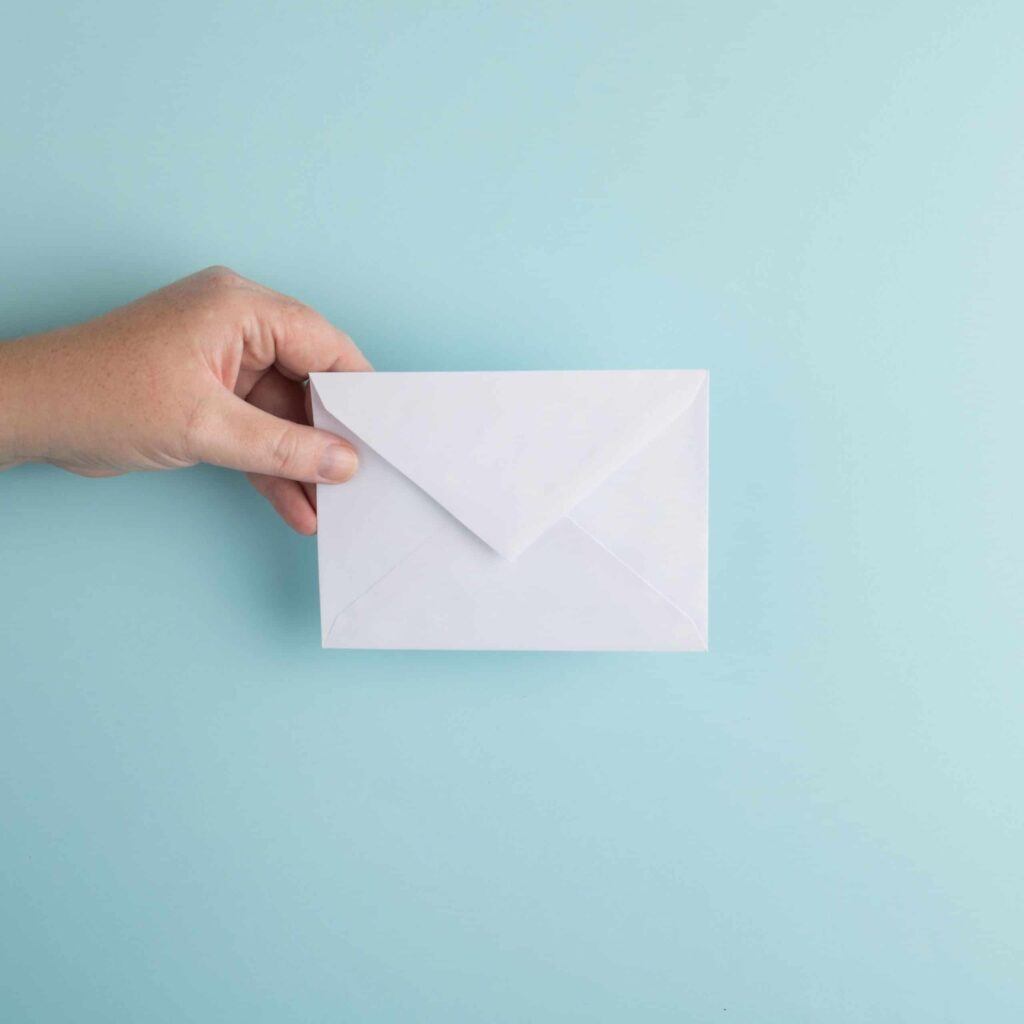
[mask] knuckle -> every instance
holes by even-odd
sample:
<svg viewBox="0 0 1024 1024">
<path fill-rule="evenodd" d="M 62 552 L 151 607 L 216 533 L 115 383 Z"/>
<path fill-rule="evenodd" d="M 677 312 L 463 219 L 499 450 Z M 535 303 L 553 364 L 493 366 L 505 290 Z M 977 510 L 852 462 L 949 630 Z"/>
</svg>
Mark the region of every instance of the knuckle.
<svg viewBox="0 0 1024 1024">
<path fill-rule="evenodd" d="M 296 432 L 285 428 L 279 432 L 272 442 L 270 453 L 270 464 L 278 475 L 285 475 L 290 471 L 294 471 L 299 454 L 299 444 Z"/>
<path fill-rule="evenodd" d="M 244 278 L 229 267 L 222 265 L 213 265 L 202 270 L 199 275 L 208 288 L 216 292 L 223 292 L 230 291 L 242 284 Z"/>
<path fill-rule="evenodd" d="M 301 329 L 308 327 L 317 315 L 313 309 L 300 301 L 292 298 L 286 298 L 283 303 L 282 314 L 289 327 Z"/>
<path fill-rule="evenodd" d="M 183 435 L 184 458 L 188 463 L 193 464 L 200 462 L 203 458 L 207 434 L 207 425 L 209 416 L 207 402 L 202 399 L 196 399 L 186 413 Z"/>
<path fill-rule="evenodd" d="M 295 299 L 285 298 L 279 304 L 273 320 L 272 332 L 276 352 L 287 351 L 298 358 L 298 362 L 307 362 L 310 356 L 311 336 L 315 335 L 319 315 L 310 307 Z"/>
</svg>

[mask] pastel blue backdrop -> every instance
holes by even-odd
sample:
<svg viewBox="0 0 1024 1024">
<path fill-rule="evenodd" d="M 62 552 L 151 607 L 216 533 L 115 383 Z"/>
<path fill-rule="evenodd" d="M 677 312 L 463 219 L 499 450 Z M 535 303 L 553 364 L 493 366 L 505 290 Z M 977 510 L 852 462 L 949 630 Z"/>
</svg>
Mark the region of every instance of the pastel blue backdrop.
<svg viewBox="0 0 1024 1024">
<path fill-rule="evenodd" d="M 34 466 L 0 476 L 0 1020 L 15 1022 L 898 1022 L 1012 1022 L 1024 1015 L 1021 455 L 1024 13 L 1011 3 L 251 3 L 182 0 L 174 4 L 38 2 L 6 11 L 0 76 L 0 335 L 13 336 L 88 317 L 214 261 L 303 298 L 347 329 L 382 369 L 708 366 L 713 373 L 711 654 L 706 656 L 348 653 L 319 650 L 315 544 L 290 534 L 239 477 L 211 468 L 93 482 Z"/>
</svg>

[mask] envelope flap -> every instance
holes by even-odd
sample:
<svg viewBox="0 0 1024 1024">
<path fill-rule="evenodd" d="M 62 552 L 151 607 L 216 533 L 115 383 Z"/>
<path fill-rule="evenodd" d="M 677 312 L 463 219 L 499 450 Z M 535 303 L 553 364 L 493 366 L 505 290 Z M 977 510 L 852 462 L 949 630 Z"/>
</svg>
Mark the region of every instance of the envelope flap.
<svg viewBox="0 0 1024 1024">
<path fill-rule="evenodd" d="M 691 404 L 707 371 L 564 371 L 312 374 L 311 382 L 324 409 L 504 557 L 514 559 L 606 477 L 657 436 Z"/>
</svg>

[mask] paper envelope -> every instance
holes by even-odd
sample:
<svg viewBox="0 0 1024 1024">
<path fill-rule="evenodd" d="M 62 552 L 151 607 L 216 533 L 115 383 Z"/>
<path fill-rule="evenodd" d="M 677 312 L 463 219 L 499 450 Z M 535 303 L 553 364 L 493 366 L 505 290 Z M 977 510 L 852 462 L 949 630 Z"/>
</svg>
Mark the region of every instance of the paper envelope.
<svg viewBox="0 0 1024 1024">
<path fill-rule="evenodd" d="M 360 470 L 349 483 L 318 488 L 318 545 L 323 646 L 343 648 L 579 650 L 707 650 L 708 372 L 701 370 L 382 373 L 313 373 L 311 383 L 315 424 L 348 439 L 359 452 Z"/>
</svg>

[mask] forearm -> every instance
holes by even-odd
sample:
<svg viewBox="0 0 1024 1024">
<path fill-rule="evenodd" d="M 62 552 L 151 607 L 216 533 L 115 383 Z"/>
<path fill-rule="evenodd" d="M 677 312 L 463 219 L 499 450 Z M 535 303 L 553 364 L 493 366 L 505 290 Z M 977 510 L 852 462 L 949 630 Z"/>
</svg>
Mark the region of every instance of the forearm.
<svg viewBox="0 0 1024 1024">
<path fill-rule="evenodd" d="M 119 376 L 105 357 L 103 347 L 95 343 L 107 336 L 102 319 L 92 322 L 0 343 L 0 468 L 26 462 L 48 462 L 77 471 L 105 471 L 104 454 L 115 449 L 119 432 L 112 425 L 120 409 L 141 407 L 131 394 L 117 395 L 112 385 Z"/>
<path fill-rule="evenodd" d="M 0 469 L 23 462 L 46 459 L 47 453 L 40 424 L 46 415 L 45 346 L 41 339 L 25 338 L 12 341 L 0 342 Z"/>
</svg>

